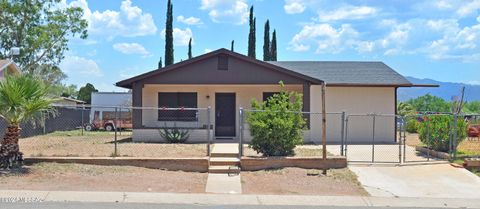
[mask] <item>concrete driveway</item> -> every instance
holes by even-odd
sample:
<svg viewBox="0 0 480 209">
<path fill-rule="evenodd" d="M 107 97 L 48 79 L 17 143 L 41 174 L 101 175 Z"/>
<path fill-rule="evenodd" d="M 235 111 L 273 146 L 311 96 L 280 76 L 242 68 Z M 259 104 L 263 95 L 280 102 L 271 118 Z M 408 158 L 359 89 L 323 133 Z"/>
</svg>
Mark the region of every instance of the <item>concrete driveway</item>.
<svg viewBox="0 0 480 209">
<path fill-rule="evenodd" d="M 358 179 L 362 185 L 372 196 L 389 197 L 424 197 L 447 198 L 467 198 L 480 199 L 480 178 L 467 170 L 462 168 L 455 168 L 448 164 L 427 164 L 424 165 L 390 166 L 372 165 L 350 165 L 349 167 L 358 177 Z"/>
</svg>

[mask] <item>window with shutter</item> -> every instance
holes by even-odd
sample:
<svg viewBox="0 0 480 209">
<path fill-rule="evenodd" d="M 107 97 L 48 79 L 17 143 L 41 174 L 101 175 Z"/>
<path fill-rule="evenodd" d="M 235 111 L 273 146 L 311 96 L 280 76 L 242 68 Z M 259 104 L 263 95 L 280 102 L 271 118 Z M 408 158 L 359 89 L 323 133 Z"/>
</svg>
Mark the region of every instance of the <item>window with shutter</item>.
<svg viewBox="0 0 480 209">
<path fill-rule="evenodd" d="M 197 114 L 197 110 L 167 110 L 161 108 L 197 108 L 197 93 L 183 92 L 176 93 L 164 92 L 160 92 L 158 95 L 158 107 L 160 108 L 158 111 L 158 121 L 198 121 Z"/>
</svg>

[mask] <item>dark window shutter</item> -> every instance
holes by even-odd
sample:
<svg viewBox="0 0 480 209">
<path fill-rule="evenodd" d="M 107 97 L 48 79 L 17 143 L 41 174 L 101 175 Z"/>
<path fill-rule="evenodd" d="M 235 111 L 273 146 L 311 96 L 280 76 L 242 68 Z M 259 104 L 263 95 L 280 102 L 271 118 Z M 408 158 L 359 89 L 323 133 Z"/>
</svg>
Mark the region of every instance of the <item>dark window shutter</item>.
<svg viewBox="0 0 480 209">
<path fill-rule="evenodd" d="M 263 92 L 263 101 L 267 101 L 269 97 L 274 96 L 272 95 L 276 94 L 280 92 Z"/>
<path fill-rule="evenodd" d="M 162 93 L 158 93 L 158 107 L 160 108 L 158 111 L 158 121 L 197 121 L 196 114 L 197 110 L 162 110 L 162 108 L 197 108 L 197 93 L 166 93 L 160 92 Z"/>
<path fill-rule="evenodd" d="M 218 56 L 218 70 L 228 70 L 228 56 L 226 55 L 221 55 L 223 54 L 219 55 Z"/>
</svg>

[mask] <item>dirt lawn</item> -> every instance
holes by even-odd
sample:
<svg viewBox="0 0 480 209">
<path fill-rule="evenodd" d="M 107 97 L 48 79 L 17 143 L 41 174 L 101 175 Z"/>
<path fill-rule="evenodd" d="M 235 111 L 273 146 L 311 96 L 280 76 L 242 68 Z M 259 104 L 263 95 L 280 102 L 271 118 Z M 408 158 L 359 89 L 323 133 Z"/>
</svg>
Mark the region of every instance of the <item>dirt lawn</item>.
<svg viewBox="0 0 480 209">
<path fill-rule="evenodd" d="M 204 193 L 207 177 L 207 173 L 202 173 L 174 171 L 168 171 L 126 166 L 103 166 L 75 164 L 39 163 L 27 166 L 14 172 L 0 171 L 0 189 L 28 190 L 46 190 L 81 191 L 108 191 L 143 192 L 162 192 L 185 193 Z"/>
<path fill-rule="evenodd" d="M 356 175 L 348 169 L 333 169 L 328 171 L 327 176 L 323 176 L 321 170 L 294 168 L 286 168 L 282 169 L 266 170 L 250 172 L 242 172 L 241 174 L 243 194 L 265 194 L 318 195 L 350 195 L 354 196 L 359 195 L 369 195 L 361 186 L 357 179 Z"/>
<path fill-rule="evenodd" d="M 97 131 L 93 132 L 84 132 L 82 136 L 81 131 L 54 132 L 49 134 L 19 139 L 20 149 L 24 154 L 25 157 L 40 157 L 44 156 L 71 157 L 106 157 L 114 155 L 114 132 Z M 131 132 L 122 132 L 117 134 L 117 152 L 118 156 L 127 157 L 205 157 L 207 153 L 206 144 L 178 144 L 156 143 L 140 143 L 132 142 L 131 137 Z"/>
</svg>

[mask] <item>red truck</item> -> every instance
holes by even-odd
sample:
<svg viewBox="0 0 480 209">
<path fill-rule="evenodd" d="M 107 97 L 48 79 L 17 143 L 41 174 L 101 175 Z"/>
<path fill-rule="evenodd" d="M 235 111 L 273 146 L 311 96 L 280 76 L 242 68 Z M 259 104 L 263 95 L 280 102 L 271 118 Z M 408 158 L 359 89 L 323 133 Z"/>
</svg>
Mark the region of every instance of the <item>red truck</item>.
<svg viewBox="0 0 480 209">
<path fill-rule="evenodd" d="M 130 129 L 133 127 L 132 120 L 132 116 L 131 112 L 119 112 L 116 118 L 115 116 L 115 112 L 113 111 L 95 111 L 92 119 L 91 122 L 84 125 L 84 129 L 87 131 L 91 131 L 103 129 L 107 131 L 112 131 L 116 129 Z M 116 119 L 116 124 L 115 122 Z"/>
</svg>

